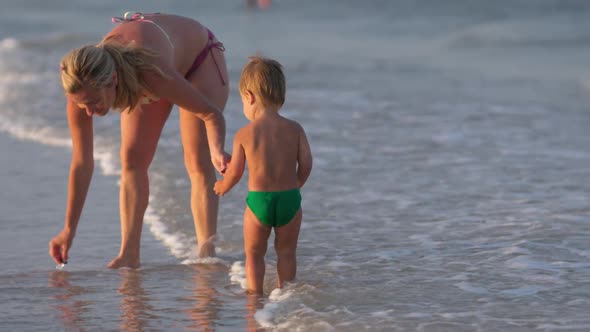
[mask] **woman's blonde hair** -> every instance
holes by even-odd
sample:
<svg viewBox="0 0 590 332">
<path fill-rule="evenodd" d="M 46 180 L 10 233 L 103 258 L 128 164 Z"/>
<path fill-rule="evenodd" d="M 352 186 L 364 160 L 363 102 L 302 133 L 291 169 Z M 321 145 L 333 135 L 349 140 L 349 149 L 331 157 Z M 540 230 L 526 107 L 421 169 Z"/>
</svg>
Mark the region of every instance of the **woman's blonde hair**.
<svg viewBox="0 0 590 332">
<path fill-rule="evenodd" d="M 239 89 L 240 93 L 245 94 L 248 90 L 256 96 L 260 98 L 264 106 L 276 106 L 280 107 L 284 104 L 286 91 L 286 86 L 285 77 L 283 73 L 281 64 L 275 60 L 258 56 L 248 58 L 251 60 L 243 67 L 239 84 Z"/>
<path fill-rule="evenodd" d="M 136 107 L 140 100 L 142 92 L 152 93 L 145 81 L 142 72 L 154 72 L 164 77 L 167 77 L 158 66 L 154 64 L 154 59 L 158 57 L 158 53 L 139 47 L 134 47 L 130 44 L 124 45 L 108 37 L 97 45 L 88 45 L 72 50 L 61 59 L 61 82 L 66 93 L 76 93 L 85 85 L 99 88 L 107 86 L 112 83 L 112 75 L 116 70 L 117 76 L 116 94 L 113 108 L 130 111 Z"/>
</svg>

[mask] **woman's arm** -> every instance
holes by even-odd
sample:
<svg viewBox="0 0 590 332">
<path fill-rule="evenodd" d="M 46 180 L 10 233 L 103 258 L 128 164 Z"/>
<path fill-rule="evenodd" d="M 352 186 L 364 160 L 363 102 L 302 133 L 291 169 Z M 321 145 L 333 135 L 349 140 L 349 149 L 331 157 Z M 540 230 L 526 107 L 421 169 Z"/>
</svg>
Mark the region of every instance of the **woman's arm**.
<svg viewBox="0 0 590 332">
<path fill-rule="evenodd" d="M 215 193 L 222 196 L 229 191 L 238 183 L 242 176 L 244 172 L 246 159 L 244 150 L 241 142 L 242 130 L 239 130 L 235 137 L 233 145 L 232 158 L 228 168 L 224 175 L 223 179 L 216 182 L 214 189 Z"/>
<path fill-rule="evenodd" d="M 145 74 L 146 81 L 152 89 L 154 94 L 169 101 L 174 104 L 193 113 L 204 121 L 211 154 L 212 160 L 217 170 L 221 172 L 225 170 L 226 162 L 223 158 L 226 128 L 224 116 L 219 108 L 212 103 L 199 91 L 175 70 L 164 64 L 159 64 L 162 69 L 169 77 L 165 78 L 153 73 Z"/>
<path fill-rule="evenodd" d="M 67 203 L 64 227 L 60 234 L 53 239 L 49 245 L 50 254 L 58 264 L 66 263 L 68 258 L 68 252 L 74 238 L 91 180 L 94 166 L 93 151 L 93 136 L 92 117 L 88 116 L 84 111 L 80 109 L 68 98 L 67 107 L 67 114 L 68 122 L 72 139 L 72 158 L 70 166 Z"/>
</svg>

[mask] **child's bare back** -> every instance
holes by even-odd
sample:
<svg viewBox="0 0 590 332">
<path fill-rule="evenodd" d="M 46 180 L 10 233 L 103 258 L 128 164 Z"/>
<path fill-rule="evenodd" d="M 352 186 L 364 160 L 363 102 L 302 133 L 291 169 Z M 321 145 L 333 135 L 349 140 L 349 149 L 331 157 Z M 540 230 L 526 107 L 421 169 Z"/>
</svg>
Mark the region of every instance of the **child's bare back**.
<svg viewBox="0 0 590 332">
<path fill-rule="evenodd" d="M 279 191 L 299 188 L 297 173 L 298 158 L 303 132 L 302 127 L 296 122 L 285 118 L 276 113 L 267 115 L 254 121 L 239 131 L 236 142 L 242 146 L 247 162 L 249 175 L 248 186 L 250 191 Z"/>
</svg>

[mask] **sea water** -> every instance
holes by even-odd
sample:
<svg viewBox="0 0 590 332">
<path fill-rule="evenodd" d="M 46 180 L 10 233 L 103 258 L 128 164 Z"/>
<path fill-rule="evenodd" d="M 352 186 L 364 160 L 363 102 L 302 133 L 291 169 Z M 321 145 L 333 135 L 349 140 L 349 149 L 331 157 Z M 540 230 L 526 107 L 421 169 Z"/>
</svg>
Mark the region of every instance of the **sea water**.
<svg viewBox="0 0 590 332">
<path fill-rule="evenodd" d="M 3 1 L 0 16 L 0 139 L 1 145 L 0 330 L 143 330 L 428 331 L 586 331 L 590 329 L 590 202 L 590 69 L 590 5 L 584 1 L 530 0 L 480 1 L 276 0 L 265 10 L 248 9 L 245 1 L 142 1 L 142 7 L 131 1 L 30 1 L 23 3 Z M 297 281 L 281 290 L 276 289 L 275 257 L 270 239 L 263 299 L 246 296 L 242 226 L 246 180 L 221 200 L 216 259 L 195 259 L 196 240 L 189 204 L 190 185 L 183 165 L 177 111 L 173 111 L 165 127 L 150 172 L 150 204 L 144 220 L 141 270 L 108 270 L 105 265 L 119 252 L 118 190 L 119 158 L 119 117 L 116 113 L 94 120 L 96 170 L 67 266 L 58 271 L 47 253 L 47 243 L 63 226 L 71 145 L 65 115 L 65 100 L 59 81 L 59 60 L 69 49 L 96 42 L 113 26 L 109 18 L 130 10 L 183 14 L 203 22 L 225 44 L 231 91 L 226 110 L 228 152 L 236 130 L 246 124 L 236 88 L 241 68 L 249 55 L 262 54 L 281 61 L 287 78 L 287 98 L 282 113 L 304 125 L 314 154 L 314 171 L 302 191 L 304 215 L 299 244 Z"/>
</svg>

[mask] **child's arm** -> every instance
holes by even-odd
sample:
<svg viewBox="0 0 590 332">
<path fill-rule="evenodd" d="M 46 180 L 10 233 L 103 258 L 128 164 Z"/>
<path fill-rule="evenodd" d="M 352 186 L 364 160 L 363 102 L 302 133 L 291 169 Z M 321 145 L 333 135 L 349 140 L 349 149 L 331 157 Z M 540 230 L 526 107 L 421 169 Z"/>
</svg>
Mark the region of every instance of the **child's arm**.
<svg viewBox="0 0 590 332">
<path fill-rule="evenodd" d="M 239 130 L 236 134 L 233 145 L 233 149 L 231 161 L 228 168 L 224 174 L 223 179 L 216 182 L 214 188 L 215 193 L 222 196 L 229 191 L 230 191 L 233 186 L 238 183 L 242 176 L 245 168 L 245 153 L 241 143 L 242 130 Z"/>
<path fill-rule="evenodd" d="M 312 156 L 310 146 L 306 137 L 305 132 L 301 126 L 299 137 L 298 160 L 297 174 L 298 182 L 298 187 L 302 188 L 309 176 L 311 172 L 312 168 Z"/>
</svg>

